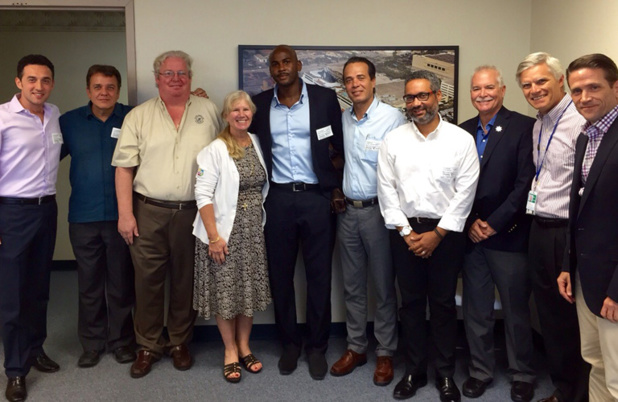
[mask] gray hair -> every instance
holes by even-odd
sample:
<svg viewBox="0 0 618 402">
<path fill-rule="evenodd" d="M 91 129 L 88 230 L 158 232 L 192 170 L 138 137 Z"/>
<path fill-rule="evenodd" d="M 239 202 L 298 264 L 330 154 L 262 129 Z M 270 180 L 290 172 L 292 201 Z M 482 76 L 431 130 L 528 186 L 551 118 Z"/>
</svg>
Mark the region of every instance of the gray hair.
<svg viewBox="0 0 618 402">
<path fill-rule="evenodd" d="M 163 53 L 156 57 L 153 63 L 153 71 L 156 77 L 159 72 L 159 70 L 162 64 L 166 59 L 171 57 L 178 58 L 182 59 L 185 63 L 188 70 L 188 75 L 190 79 L 192 76 L 192 65 L 193 59 L 186 53 L 182 51 L 178 50 L 173 50 L 171 51 L 167 51 Z"/>
<path fill-rule="evenodd" d="M 537 52 L 528 55 L 518 66 L 516 73 L 516 80 L 521 88 L 521 74 L 526 70 L 537 65 L 542 64 L 546 64 L 550 70 L 555 79 L 558 80 L 563 76 L 563 69 L 559 60 L 548 53 L 544 52 Z"/>
<path fill-rule="evenodd" d="M 497 66 L 491 65 L 483 65 L 476 67 L 473 73 L 472 78 L 477 73 L 481 71 L 490 70 L 495 72 L 496 73 L 496 77 L 499 87 L 503 87 L 504 86 L 504 82 L 501 70 L 496 67 Z M 472 82 L 471 85 L 472 87 Z"/>
<path fill-rule="evenodd" d="M 431 91 L 435 93 L 440 90 L 441 86 L 441 80 L 437 76 L 437 75 L 430 71 L 424 70 L 416 70 L 410 74 L 410 75 L 406 80 L 405 85 L 407 85 L 410 81 L 418 79 L 424 79 L 429 81 Z"/>
</svg>

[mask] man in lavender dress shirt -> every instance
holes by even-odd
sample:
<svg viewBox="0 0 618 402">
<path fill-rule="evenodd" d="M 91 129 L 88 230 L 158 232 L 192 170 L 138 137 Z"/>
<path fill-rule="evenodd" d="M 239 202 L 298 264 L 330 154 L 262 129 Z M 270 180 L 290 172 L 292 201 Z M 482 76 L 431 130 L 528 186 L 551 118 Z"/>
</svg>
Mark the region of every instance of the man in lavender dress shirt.
<svg viewBox="0 0 618 402">
<path fill-rule="evenodd" d="M 25 377 L 32 366 L 43 372 L 55 372 L 60 367 L 44 353 L 43 344 L 46 338 L 46 322 L 50 272 L 56 236 L 57 208 L 55 197 L 55 189 L 62 139 L 58 120 L 59 112 L 56 106 L 45 103 L 54 87 L 54 66 L 46 57 L 39 55 L 27 55 L 18 62 L 15 82 L 21 93 L 16 94 L 10 102 L 0 105 L 0 325 L 4 349 L 4 366 L 8 381 L 5 396 L 10 401 L 24 401 L 27 396 Z"/>
</svg>

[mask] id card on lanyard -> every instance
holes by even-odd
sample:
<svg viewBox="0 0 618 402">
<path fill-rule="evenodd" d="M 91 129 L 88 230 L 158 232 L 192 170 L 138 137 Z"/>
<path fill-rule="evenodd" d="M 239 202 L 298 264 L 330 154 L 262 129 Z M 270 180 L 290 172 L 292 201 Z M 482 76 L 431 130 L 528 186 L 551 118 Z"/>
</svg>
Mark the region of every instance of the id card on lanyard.
<svg viewBox="0 0 618 402">
<path fill-rule="evenodd" d="M 526 205 L 526 214 L 535 215 L 536 211 L 536 206 L 538 195 L 536 190 L 538 183 L 539 176 L 550 144 L 552 140 L 558 125 L 562 117 L 573 101 L 571 100 L 561 113 L 558 118 L 548 139 L 546 147 L 543 154 L 542 159 L 540 153 L 540 149 L 541 137 L 543 132 L 543 128 L 542 124 L 539 133 L 537 148 L 537 154 L 538 168 L 537 166 L 535 177 L 533 181 L 532 188 L 529 192 Z"/>
</svg>

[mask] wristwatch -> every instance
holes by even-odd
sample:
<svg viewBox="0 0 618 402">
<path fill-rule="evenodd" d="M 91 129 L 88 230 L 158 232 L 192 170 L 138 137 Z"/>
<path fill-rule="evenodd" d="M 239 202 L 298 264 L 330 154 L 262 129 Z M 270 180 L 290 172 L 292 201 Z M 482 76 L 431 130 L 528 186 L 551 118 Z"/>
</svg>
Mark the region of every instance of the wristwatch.
<svg viewBox="0 0 618 402">
<path fill-rule="evenodd" d="M 403 237 L 408 236 L 412 231 L 412 229 L 409 225 L 405 225 L 399 232 L 400 236 Z"/>
</svg>

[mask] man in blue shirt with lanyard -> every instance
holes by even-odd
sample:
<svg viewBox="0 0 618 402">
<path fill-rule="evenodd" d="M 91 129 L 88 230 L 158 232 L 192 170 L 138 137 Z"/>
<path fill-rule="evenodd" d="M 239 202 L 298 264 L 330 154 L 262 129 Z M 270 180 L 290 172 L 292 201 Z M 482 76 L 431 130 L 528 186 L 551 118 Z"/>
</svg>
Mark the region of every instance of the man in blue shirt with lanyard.
<svg viewBox="0 0 618 402">
<path fill-rule="evenodd" d="M 61 158 L 71 154 L 70 179 L 72 190 L 69 202 L 69 235 L 78 266 L 79 308 L 78 319 L 78 334 L 83 350 L 77 365 L 82 368 L 95 366 L 99 362 L 101 353 L 112 350 L 118 363 L 127 363 L 135 360 L 132 310 L 134 303 L 134 272 L 128 247 L 117 230 L 118 214 L 114 177 L 116 169 L 110 164 L 124 118 L 132 107 L 118 103 L 122 76 L 115 67 L 106 65 L 93 65 L 88 70 L 86 91 L 90 100 L 89 104 L 66 113 L 59 118 L 64 138 Z"/>
<path fill-rule="evenodd" d="M 550 376 L 555 387 L 554 394 L 540 401 L 547 402 L 579 402 L 588 400 L 588 378 L 590 367 L 581 357 L 579 328 L 575 306 L 568 303 L 559 294 L 557 279 L 562 270 L 564 250 L 566 246 L 569 209 L 569 192 L 573 178 L 576 140 L 586 120 L 577 112 L 570 96 L 564 91 L 564 77 L 559 60 L 546 53 L 539 52 L 528 55 L 518 66 L 516 77 L 526 99 L 538 112 L 533 131 L 533 159 L 536 169 L 526 207 L 528 213 L 534 216 L 531 226 L 528 252 L 534 298 L 536 304 L 548 362 Z"/>
<path fill-rule="evenodd" d="M 374 284 L 376 295 L 376 306 L 374 322 L 374 333 L 378 342 L 376 350 L 377 362 L 373 380 L 374 384 L 382 386 L 391 383 L 393 376 L 392 357 L 397 348 L 397 302 L 395 290 L 395 278 L 390 250 L 389 236 L 377 201 L 377 160 L 379 147 L 386 133 L 407 122 L 400 111 L 382 102 L 375 97 L 376 71 L 374 64 L 364 57 L 352 57 L 344 65 L 343 78 L 346 91 L 353 105 L 343 113 L 342 123 L 343 127 L 345 160 L 343 186 L 347 209 L 338 217 L 337 235 L 339 240 L 346 307 L 347 349 L 342 356 L 331 368 L 331 375 L 338 376 L 349 374 L 356 367 L 366 363 L 368 343 L 366 334 L 367 314 L 367 288 L 369 274 Z"/>
</svg>

